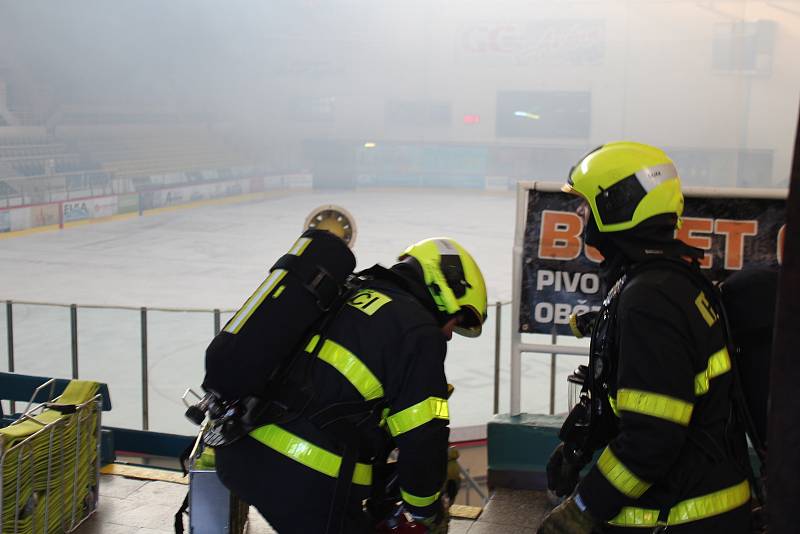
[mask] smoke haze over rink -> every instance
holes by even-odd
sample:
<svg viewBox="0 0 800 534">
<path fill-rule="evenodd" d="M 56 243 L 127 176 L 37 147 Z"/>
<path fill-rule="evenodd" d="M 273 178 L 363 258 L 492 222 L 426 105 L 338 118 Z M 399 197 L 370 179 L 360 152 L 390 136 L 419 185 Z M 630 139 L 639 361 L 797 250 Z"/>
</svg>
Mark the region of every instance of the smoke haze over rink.
<svg viewBox="0 0 800 534">
<path fill-rule="evenodd" d="M 133 310 L 78 308 L 79 376 L 108 382 L 115 408 L 104 416 L 104 424 L 137 428 L 141 425 L 140 307 L 189 308 L 231 310 L 221 316 L 223 324 L 263 280 L 276 259 L 287 251 L 302 231 L 306 215 L 321 204 L 341 205 L 355 217 L 358 233 L 354 249 L 360 270 L 378 262 L 388 267 L 408 244 L 440 234 L 456 239 L 474 255 L 486 278 L 491 312 L 480 338 L 466 339 L 456 335 L 449 345 L 447 365 L 448 380 L 457 387 L 451 405 L 452 426 L 484 424 L 492 414 L 495 319 L 493 303 L 510 301 L 515 205 L 514 194 L 442 190 L 366 190 L 346 192 L 279 192 L 262 201 L 177 210 L 0 240 L 0 294 L 5 299 L 63 304 L 131 306 Z M 182 313 L 150 310 L 148 316 L 150 403 L 149 425 L 152 430 L 186 434 L 194 429 L 184 418 L 180 396 L 187 387 L 199 388 L 203 373 L 204 351 L 214 332 L 211 312 Z M 69 308 L 14 304 L 15 371 L 48 376 L 70 376 Z M 525 358 L 526 407 L 535 413 L 548 412 L 549 358 Z M 510 305 L 502 306 L 501 412 L 507 401 Z M 573 359 L 564 357 L 561 374 L 578 364 Z M 1 343 L 0 365 L 7 366 L 7 346 Z M 6 320 L 1 320 L 0 334 L 4 339 Z"/>
<path fill-rule="evenodd" d="M 800 22 L 794 0 L 641 0 L 482 1 L 420 0 L 381 2 L 362 0 L 70 0 L 0 0 L 0 298 L 13 300 L 15 371 L 46 376 L 70 376 L 70 310 L 63 305 L 78 304 L 79 376 L 109 382 L 115 410 L 103 416 L 105 424 L 142 428 L 140 307 L 148 307 L 150 429 L 187 434 L 195 430 L 184 418 L 179 395 L 202 380 L 204 351 L 213 334 L 212 312 L 155 311 L 159 308 L 221 310 L 223 324 L 265 278 L 270 266 L 298 238 L 307 213 L 320 205 L 339 204 L 352 213 L 358 227 L 355 251 L 359 268 L 391 263 L 409 243 L 439 234 L 453 237 L 474 254 L 487 280 L 490 303 L 511 301 L 515 199 L 510 190 L 521 180 L 561 181 L 584 153 L 612 140 L 631 140 L 659 146 L 675 161 L 683 183 L 690 186 L 760 188 L 785 187 L 790 174 L 800 86 Z M 495 309 L 491 305 L 483 336 L 475 340 L 456 338 L 451 342 L 446 370 L 456 389 L 451 405 L 453 426 L 483 424 L 492 414 Z M 247 193 L 290 186 L 261 179 L 291 176 L 310 180 L 314 190 L 281 189 L 258 201 L 162 211 L 174 189 L 213 200 L 246 183 Z M 550 411 L 550 355 L 523 356 L 522 410 L 533 414 Z M 31 224 L 56 224 L 85 216 L 68 199 L 102 198 L 99 217 L 128 212 L 127 218 L 42 233 L 27 232 Z M 500 411 L 508 411 L 508 371 L 511 305 L 502 307 Z M 555 385 L 555 412 L 566 409 L 565 375 L 584 359 L 559 355 Z M 0 305 L 0 369 L 7 369 L 6 308 Z M 28 235 L 4 239 L 2 232 L 19 230 Z M 60 307 L 22 304 L 18 301 L 58 303 Z M 549 334 L 525 340 L 550 344 Z M 123 306 L 129 309 L 89 308 L 84 305 Z"/>
</svg>

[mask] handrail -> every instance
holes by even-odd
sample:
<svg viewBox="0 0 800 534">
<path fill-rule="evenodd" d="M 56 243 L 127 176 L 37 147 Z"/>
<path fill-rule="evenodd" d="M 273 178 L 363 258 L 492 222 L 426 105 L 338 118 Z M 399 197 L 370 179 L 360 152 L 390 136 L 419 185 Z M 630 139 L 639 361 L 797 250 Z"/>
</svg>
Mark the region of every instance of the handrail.
<svg viewBox="0 0 800 534">
<path fill-rule="evenodd" d="M 140 360 L 141 404 L 142 428 L 148 431 L 150 415 L 149 405 L 150 393 L 148 355 L 149 351 L 148 328 L 148 312 L 207 313 L 212 314 L 214 336 L 220 331 L 221 313 L 235 313 L 236 309 L 202 308 L 144 307 L 117 305 L 85 304 L 70 304 L 36 301 L 6 300 L 6 329 L 8 352 L 8 371 L 13 372 L 15 368 L 13 305 L 56 307 L 69 310 L 72 378 L 79 378 L 78 330 L 77 325 L 79 309 L 122 310 L 140 313 Z M 500 381 L 500 335 L 501 315 L 503 307 L 509 305 L 511 301 L 497 301 L 493 304 L 496 315 L 495 326 L 497 330 L 492 341 L 495 358 L 494 365 L 493 396 L 492 414 L 498 412 Z"/>
<path fill-rule="evenodd" d="M 69 308 L 76 305 L 78 308 L 99 309 L 111 309 L 137 311 L 141 310 L 142 306 L 134 306 L 106 304 L 69 304 L 48 302 L 19 300 L 6 300 L 7 304 L 12 302 L 15 304 Z M 155 306 L 147 306 L 147 311 L 182 312 L 187 312 L 192 313 L 197 312 L 214 313 L 212 312 L 229 313 L 234 313 L 239 309 L 233 308 L 226 309 L 220 308 L 194 308 L 190 307 L 186 308 Z M 495 305 L 505 306 L 510 305 L 512 301 L 496 301 Z"/>
<path fill-rule="evenodd" d="M 489 498 L 481 489 L 477 483 L 467 470 L 457 461 L 458 468 L 461 474 L 464 478 L 469 486 L 476 491 L 482 500 L 484 507 L 488 502 Z"/>
<path fill-rule="evenodd" d="M 111 309 L 120 310 L 139 311 L 143 308 L 139 306 L 114 305 L 92 304 L 67 304 L 36 301 L 14 300 L 8 300 L 5 302 L 15 304 L 69 308 L 76 305 L 78 308 L 97 309 Z M 212 313 L 216 312 L 225 313 L 235 313 L 238 309 L 200 308 L 184 308 L 162 307 L 151 307 L 146 307 L 148 311 L 181 312 L 194 313 L 198 312 L 207 313 Z"/>
</svg>

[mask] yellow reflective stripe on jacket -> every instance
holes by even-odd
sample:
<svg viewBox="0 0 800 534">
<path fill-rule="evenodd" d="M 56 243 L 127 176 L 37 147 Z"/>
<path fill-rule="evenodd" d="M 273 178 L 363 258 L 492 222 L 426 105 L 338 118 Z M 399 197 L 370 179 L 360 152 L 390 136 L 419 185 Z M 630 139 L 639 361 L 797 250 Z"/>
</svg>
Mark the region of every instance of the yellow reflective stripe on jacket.
<svg viewBox="0 0 800 534">
<path fill-rule="evenodd" d="M 250 436 L 279 453 L 299 463 L 326 475 L 334 478 L 338 476 L 341 464 L 341 457 L 309 442 L 293 434 L 274 424 L 270 424 L 258 428 L 250 432 Z M 372 466 L 368 464 L 356 463 L 353 474 L 353 483 L 366 486 L 370 486 L 372 482 Z"/>
<path fill-rule="evenodd" d="M 620 513 L 607 523 L 615 526 L 632 527 L 654 527 L 660 524 L 675 525 L 696 521 L 725 513 L 735 509 L 747 503 L 751 497 L 749 482 L 745 480 L 739 484 L 705 495 L 681 501 L 670 510 L 666 523 L 658 522 L 659 510 L 630 507 L 623 507 Z"/>
<path fill-rule="evenodd" d="M 362 361 L 344 347 L 330 340 L 325 340 L 318 354 L 319 358 L 329 364 L 345 377 L 366 400 L 370 400 L 383 397 L 384 393 L 381 383 Z M 306 352 L 312 352 L 320 337 L 316 334 L 306 346 Z"/>
<path fill-rule="evenodd" d="M 634 499 L 639 498 L 652 484 L 641 480 L 617 459 L 609 447 L 606 447 L 597 462 L 597 466 L 606 479 L 619 491 L 623 494 Z"/>
<path fill-rule="evenodd" d="M 709 357 L 707 368 L 703 371 L 696 375 L 694 384 L 695 394 L 699 396 L 708 392 L 710 388 L 710 380 L 731 370 L 731 360 L 727 348 L 723 348 Z"/>
<path fill-rule="evenodd" d="M 617 410 L 633 412 L 666 420 L 685 426 L 689 425 L 693 409 L 693 404 L 665 395 L 645 391 L 630 389 L 620 389 L 617 394 L 616 404 Z"/>
<path fill-rule="evenodd" d="M 396 436 L 423 425 L 428 422 L 434 419 L 449 419 L 448 403 L 446 399 L 434 397 L 430 397 L 395 414 L 390 416 L 386 419 L 391 435 Z"/>
<path fill-rule="evenodd" d="M 413 506 L 420 508 L 430 505 L 437 501 L 440 495 L 438 491 L 433 495 L 426 497 L 419 497 L 406 492 L 406 491 L 401 488 L 401 494 L 403 501 Z"/>
<path fill-rule="evenodd" d="M 259 287 L 248 299 L 229 322 L 224 326 L 224 331 L 233 334 L 237 334 L 246 321 L 249 319 L 252 314 L 276 286 L 286 275 L 287 271 L 280 269 L 275 269 L 270 274 Z"/>
</svg>

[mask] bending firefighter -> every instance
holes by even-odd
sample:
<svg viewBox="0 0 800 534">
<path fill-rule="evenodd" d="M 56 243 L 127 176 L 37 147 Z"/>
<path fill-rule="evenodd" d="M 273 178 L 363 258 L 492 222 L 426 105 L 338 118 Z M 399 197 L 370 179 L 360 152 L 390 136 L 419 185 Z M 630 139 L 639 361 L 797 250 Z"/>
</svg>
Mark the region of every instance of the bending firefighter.
<svg viewBox="0 0 800 534">
<path fill-rule="evenodd" d="M 575 331 L 591 329 L 590 362 L 580 401 L 572 410 L 559 435 L 563 442 L 553 453 L 547 467 L 549 489 L 566 499 L 545 518 L 539 533 L 570 533 L 648 531 L 666 528 L 669 533 L 750 532 L 750 489 L 747 476 L 745 434 L 733 413 L 731 358 L 714 289 L 701 272 L 696 261 L 703 253 L 674 238 L 683 209 L 683 198 L 675 165 L 662 150 L 634 142 L 613 142 L 600 147 L 584 157 L 571 171 L 564 191 L 581 197 L 585 242 L 602 252 L 601 274 L 609 290 L 602 306 L 591 321 L 573 321 Z M 579 482 L 579 472 L 599 449 L 597 464 Z"/>
<path fill-rule="evenodd" d="M 414 532 L 446 533 L 449 518 L 443 498 L 448 466 L 448 388 L 444 368 L 446 344 L 454 332 L 470 337 L 479 336 L 486 316 L 487 300 L 484 280 L 477 264 L 466 250 L 450 238 L 433 238 L 411 245 L 391 269 L 376 265 L 352 278 L 347 299 L 318 333 L 309 337 L 304 349 L 306 359 L 315 354 L 315 363 L 289 375 L 270 395 L 288 405 L 298 405 L 294 397 L 305 399 L 296 415 L 254 428 L 247 436 L 217 449 L 217 470 L 224 485 L 257 509 L 279 533 L 374 532 L 377 527 L 391 531 L 394 524 L 377 525 L 386 517 L 369 517 L 361 503 L 374 496 L 382 497 L 387 481 L 382 477 L 388 453 L 395 448 L 399 451 L 392 477 L 403 503 L 400 523 L 416 525 Z"/>
</svg>

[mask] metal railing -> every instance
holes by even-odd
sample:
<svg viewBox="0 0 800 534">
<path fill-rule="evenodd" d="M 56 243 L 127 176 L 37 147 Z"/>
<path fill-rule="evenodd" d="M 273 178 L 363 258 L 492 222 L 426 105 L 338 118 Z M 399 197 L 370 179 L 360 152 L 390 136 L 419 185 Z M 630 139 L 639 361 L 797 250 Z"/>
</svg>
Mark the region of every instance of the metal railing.
<svg viewBox="0 0 800 534">
<path fill-rule="evenodd" d="M 152 312 L 203 313 L 211 313 L 213 320 L 213 331 L 210 323 L 208 333 L 215 335 L 220 331 L 221 314 L 226 313 L 234 314 L 235 310 L 206 309 L 186 309 L 155 307 L 151 308 L 144 307 L 110 306 L 65 304 L 19 301 L 7 300 L 5 304 L 7 349 L 7 367 L 10 372 L 18 371 L 21 363 L 19 356 L 20 349 L 18 339 L 14 340 L 17 323 L 22 324 L 23 319 L 15 319 L 15 309 L 26 306 L 68 309 L 69 316 L 69 375 L 75 379 L 80 378 L 79 337 L 79 310 L 121 310 L 139 313 L 139 335 L 141 410 L 142 430 L 149 430 L 151 409 L 150 403 L 151 389 L 149 374 L 150 363 L 148 356 L 151 349 L 151 341 L 148 331 L 148 314 Z M 201 344 L 208 341 L 211 336 L 201 340 Z M 35 358 L 43 358 L 38 353 Z M 43 323 L 45 329 L 50 325 Z M 15 408 L 12 402 L 12 412 Z M 51 367 L 50 364 L 42 367 Z"/>
<path fill-rule="evenodd" d="M 481 506 L 485 506 L 489 502 L 489 497 L 478 482 L 475 477 L 471 476 L 470 470 L 469 468 L 465 468 L 458 462 L 458 467 L 462 477 L 460 488 L 465 491 L 465 501 L 467 505 L 470 505 L 470 500 L 471 492 L 474 491 L 477 493 L 481 503 Z M 485 476 L 477 477 L 485 484 L 486 480 Z"/>
<path fill-rule="evenodd" d="M 202 377 L 202 355 L 210 339 L 220 331 L 222 322 L 237 311 L 232 309 L 194 309 L 64 304 L 6 300 L 5 305 L 6 325 L 7 367 L 8 371 L 53 376 L 59 374 L 79 379 L 81 375 L 108 382 L 112 393 L 123 402 L 115 403 L 114 426 L 139 427 L 146 431 L 152 429 L 154 413 L 163 420 L 165 411 L 177 412 L 171 401 L 178 401 L 184 388 L 198 384 Z M 493 353 L 493 381 L 482 381 L 481 390 L 488 394 L 487 386 L 492 388 L 492 397 L 487 397 L 486 418 L 500 411 L 500 396 L 502 367 L 503 313 L 511 302 L 496 302 L 489 309 L 490 317 L 485 326 L 488 334 L 477 346 L 474 340 L 458 341 L 460 349 L 474 350 L 479 373 L 487 379 L 491 376 L 485 350 Z M 165 372 L 161 367 L 165 360 L 181 351 L 190 355 L 175 361 L 167 374 L 171 374 L 172 391 L 163 391 L 153 385 L 154 372 L 163 379 Z M 211 315 L 208 322 L 161 316 L 154 320 L 153 315 L 158 313 Z M 461 386 L 456 378 L 458 390 L 469 389 L 469 385 Z M 101 316 L 90 315 L 92 310 L 103 311 Z M 120 317 L 112 315 L 115 311 L 124 315 Z M 68 319 L 68 329 L 62 324 Z"/>
</svg>

